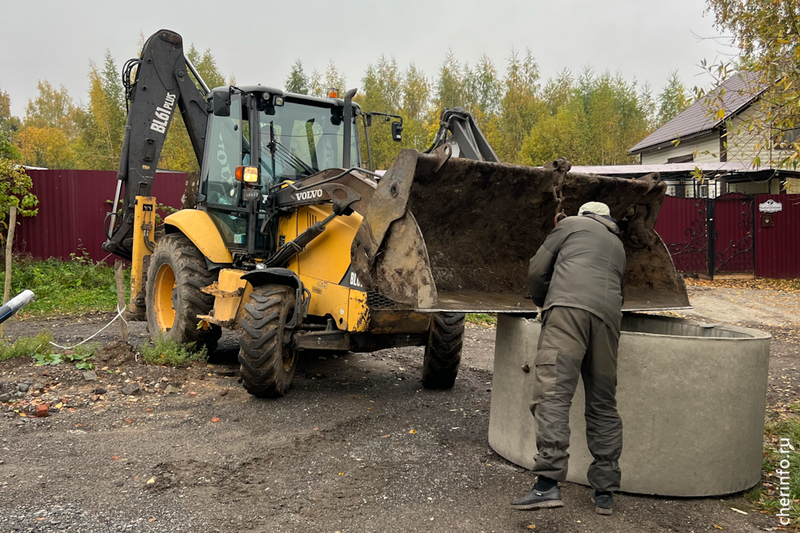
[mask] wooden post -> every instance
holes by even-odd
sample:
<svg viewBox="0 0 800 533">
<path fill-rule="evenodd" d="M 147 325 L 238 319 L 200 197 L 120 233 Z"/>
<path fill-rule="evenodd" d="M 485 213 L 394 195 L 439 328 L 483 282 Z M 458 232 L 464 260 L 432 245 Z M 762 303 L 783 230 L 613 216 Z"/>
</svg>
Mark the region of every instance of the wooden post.
<svg viewBox="0 0 800 533">
<path fill-rule="evenodd" d="M 116 288 L 117 294 L 118 309 L 123 309 L 125 306 L 125 293 L 123 279 L 123 265 L 122 261 L 117 260 L 114 265 L 115 271 Z M 120 325 L 122 342 L 129 343 L 127 323 L 124 320 L 120 320 Z"/>
<path fill-rule="evenodd" d="M 5 280 L 3 298 L 3 304 L 7 303 L 10 297 L 12 265 L 12 249 L 15 230 L 17 209 L 15 205 L 10 207 L 8 231 L 6 245 L 5 270 Z"/>
</svg>

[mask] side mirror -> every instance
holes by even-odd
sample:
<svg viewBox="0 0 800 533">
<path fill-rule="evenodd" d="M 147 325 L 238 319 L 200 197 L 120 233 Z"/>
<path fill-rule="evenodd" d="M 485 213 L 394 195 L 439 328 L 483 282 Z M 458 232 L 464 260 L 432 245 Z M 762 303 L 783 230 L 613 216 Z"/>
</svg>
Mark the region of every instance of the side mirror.
<svg viewBox="0 0 800 533">
<path fill-rule="evenodd" d="M 392 123 L 392 137 L 393 141 L 398 142 L 402 141 L 402 133 L 403 127 L 401 122 L 396 121 Z"/>
<path fill-rule="evenodd" d="M 213 114 L 220 117 L 229 117 L 231 105 L 230 102 L 230 94 L 227 92 L 213 92 L 212 96 Z"/>
</svg>

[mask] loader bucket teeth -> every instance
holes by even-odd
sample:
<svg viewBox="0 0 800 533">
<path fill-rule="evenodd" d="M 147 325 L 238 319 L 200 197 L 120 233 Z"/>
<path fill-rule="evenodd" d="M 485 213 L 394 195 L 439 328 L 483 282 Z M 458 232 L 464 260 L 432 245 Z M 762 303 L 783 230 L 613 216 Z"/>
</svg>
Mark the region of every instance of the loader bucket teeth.
<svg viewBox="0 0 800 533">
<path fill-rule="evenodd" d="M 617 178 L 568 172 L 570 163 L 560 159 L 544 167 L 531 167 L 454 158 L 443 160 L 440 154 L 421 154 L 405 149 L 378 185 L 354 241 L 352 252 L 353 268 L 368 290 L 380 293 L 408 309 L 468 312 L 530 312 L 536 308 L 526 299 L 528 263 L 555 224 L 554 218 L 561 211 L 574 216 L 582 203 L 599 200 L 609 205 L 612 217 L 619 221 L 627 257 L 624 310 L 685 309 L 689 304 L 684 285 L 663 242 L 653 229 L 666 189 L 656 174 L 637 179 Z"/>
</svg>

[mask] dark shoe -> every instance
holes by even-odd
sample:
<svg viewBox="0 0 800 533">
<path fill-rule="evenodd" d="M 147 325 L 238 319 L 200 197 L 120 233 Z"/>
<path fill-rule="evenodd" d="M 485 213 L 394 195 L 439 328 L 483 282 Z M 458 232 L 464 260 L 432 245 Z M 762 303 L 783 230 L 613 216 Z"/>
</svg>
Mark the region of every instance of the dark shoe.
<svg viewBox="0 0 800 533">
<path fill-rule="evenodd" d="M 516 509 L 523 510 L 562 507 L 563 503 L 559 486 L 555 486 L 546 491 L 539 491 L 534 488 L 526 495 L 518 499 L 511 502 L 511 507 Z"/>
<path fill-rule="evenodd" d="M 595 503 L 595 512 L 602 515 L 611 515 L 613 511 L 613 496 L 611 492 L 607 492 L 595 491 L 591 498 L 592 502 Z"/>
</svg>

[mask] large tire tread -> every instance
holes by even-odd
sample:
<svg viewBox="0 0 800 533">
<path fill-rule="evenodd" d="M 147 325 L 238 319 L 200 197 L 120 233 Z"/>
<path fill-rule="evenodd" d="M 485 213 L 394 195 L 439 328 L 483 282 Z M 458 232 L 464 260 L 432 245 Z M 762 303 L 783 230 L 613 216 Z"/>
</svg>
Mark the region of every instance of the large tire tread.
<svg viewBox="0 0 800 533">
<path fill-rule="evenodd" d="M 251 294 L 250 300 L 245 306 L 245 316 L 241 322 L 239 362 L 241 366 L 240 373 L 243 385 L 249 393 L 261 398 L 275 398 L 283 396 L 290 388 L 294 377 L 297 360 L 296 354 L 289 353 L 290 348 L 285 342 L 290 332 L 284 327 L 294 309 L 295 301 L 294 291 L 290 287 L 268 285 L 255 288 Z M 289 359 L 287 369 L 285 359 Z"/>
<path fill-rule="evenodd" d="M 212 284 L 217 279 L 217 273 L 207 270 L 206 259 L 188 237 L 179 233 L 167 234 L 158 241 L 152 257 L 146 283 L 148 329 L 151 335 L 156 335 L 160 330 L 159 323 L 155 314 L 153 290 L 158 270 L 163 264 L 168 264 L 174 273 L 177 295 L 177 305 L 175 319 L 171 328 L 165 334 L 171 339 L 181 343 L 195 343 L 197 349 L 205 346 L 209 354 L 215 350 L 222 333 L 221 327 L 212 325 L 209 329 L 197 329 L 198 320 L 196 316 L 209 314 L 214 305 L 214 296 L 204 293 L 202 289 Z"/>
<path fill-rule="evenodd" d="M 465 324 L 465 313 L 446 313 L 442 312 L 434 315 L 431 327 L 429 340 L 425 350 L 423 366 L 423 386 L 427 389 L 449 389 L 453 387 L 460 366 Z"/>
</svg>

